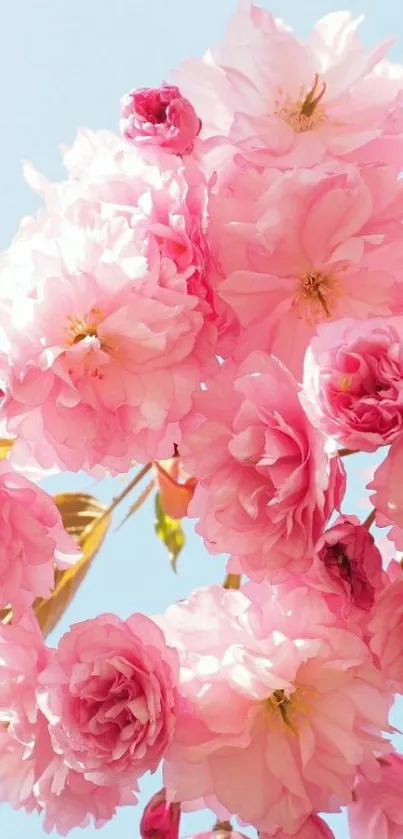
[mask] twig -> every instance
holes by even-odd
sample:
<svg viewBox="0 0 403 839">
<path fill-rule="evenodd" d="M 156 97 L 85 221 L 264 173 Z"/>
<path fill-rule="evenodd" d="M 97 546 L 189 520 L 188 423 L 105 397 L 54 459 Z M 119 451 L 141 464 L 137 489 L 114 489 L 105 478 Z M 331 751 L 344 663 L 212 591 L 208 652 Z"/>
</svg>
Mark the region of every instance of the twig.
<svg viewBox="0 0 403 839">
<path fill-rule="evenodd" d="M 356 450 L 351 450 L 347 448 L 342 448 L 338 450 L 337 449 L 337 454 L 341 457 L 345 457 L 358 453 Z"/>
<path fill-rule="evenodd" d="M 374 523 L 376 514 L 376 510 L 377 509 L 373 508 L 363 523 L 363 525 L 368 531 L 373 523 Z"/>
</svg>

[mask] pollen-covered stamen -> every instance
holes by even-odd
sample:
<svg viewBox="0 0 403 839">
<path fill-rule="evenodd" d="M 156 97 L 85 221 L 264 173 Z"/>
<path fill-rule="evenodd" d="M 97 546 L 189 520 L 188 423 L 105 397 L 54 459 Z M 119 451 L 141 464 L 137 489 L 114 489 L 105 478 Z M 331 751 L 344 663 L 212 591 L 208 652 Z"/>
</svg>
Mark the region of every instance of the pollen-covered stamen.
<svg viewBox="0 0 403 839">
<path fill-rule="evenodd" d="M 291 718 L 293 707 L 293 702 L 292 697 L 287 697 L 284 690 L 275 690 L 268 698 L 266 701 L 269 709 L 278 712 L 282 719 L 283 725 L 290 729 L 293 733 L 297 733 L 296 728 Z"/>
<path fill-rule="evenodd" d="M 332 275 L 327 275 L 319 271 L 313 271 L 302 275 L 299 279 L 297 293 L 294 299 L 293 304 L 298 317 L 303 318 L 309 325 L 314 325 L 321 320 L 332 317 L 336 299 L 339 295 L 339 291 L 337 278 Z"/>
<path fill-rule="evenodd" d="M 301 88 L 299 98 L 295 101 L 289 96 L 284 96 L 282 91 L 280 90 L 278 99 L 276 101 L 274 115 L 282 119 L 297 133 L 302 133 L 314 129 L 327 120 L 327 115 L 325 110 L 321 104 L 326 91 L 326 82 L 320 83 L 320 77 L 316 73 L 314 79 L 312 86 L 307 92 L 305 87 Z"/>
<path fill-rule="evenodd" d="M 101 311 L 97 308 L 93 307 L 85 318 L 76 318 L 72 315 L 68 315 L 67 319 L 69 323 L 65 330 L 67 334 L 67 345 L 71 346 L 75 345 L 88 337 L 97 337 L 97 329 L 103 318 Z"/>
</svg>

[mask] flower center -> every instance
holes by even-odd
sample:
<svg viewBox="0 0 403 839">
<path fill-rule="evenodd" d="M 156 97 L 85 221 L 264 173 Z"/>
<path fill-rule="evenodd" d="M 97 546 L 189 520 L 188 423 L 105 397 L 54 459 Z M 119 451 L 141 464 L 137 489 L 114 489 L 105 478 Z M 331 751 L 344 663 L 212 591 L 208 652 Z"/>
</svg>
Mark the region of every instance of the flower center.
<svg viewBox="0 0 403 839">
<path fill-rule="evenodd" d="M 72 346 L 77 344 L 88 337 L 97 337 L 97 329 L 103 318 L 101 311 L 97 308 L 93 307 L 85 318 L 76 318 L 71 315 L 68 316 L 68 325 L 65 329 L 67 336 L 67 346 Z"/>
<path fill-rule="evenodd" d="M 293 700 L 295 694 L 293 694 L 288 698 L 283 690 L 275 690 L 268 698 L 265 702 L 271 714 L 280 715 L 283 727 L 290 729 L 295 734 L 297 734 L 297 730 L 293 718 L 295 710 Z"/>
<path fill-rule="evenodd" d="M 276 100 L 276 108 L 274 115 L 282 119 L 297 133 L 305 132 L 313 129 L 327 120 L 327 115 L 321 103 L 326 90 L 326 83 L 320 83 L 319 75 L 315 74 L 314 81 L 309 91 L 307 93 L 304 87 L 301 88 L 300 95 L 296 102 L 289 96 Z"/>
<path fill-rule="evenodd" d="M 293 302 L 293 306 L 296 311 L 297 316 L 304 319 L 310 325 L 314 325 L 319 321 L 332 316 L 335 300 L 339 295 L 338 283 L 337 278 L 331 275 L 327 275 L 317 271 L 313 271 L 302 275 L 299 279 L 298 290 Z"/>
</svg>

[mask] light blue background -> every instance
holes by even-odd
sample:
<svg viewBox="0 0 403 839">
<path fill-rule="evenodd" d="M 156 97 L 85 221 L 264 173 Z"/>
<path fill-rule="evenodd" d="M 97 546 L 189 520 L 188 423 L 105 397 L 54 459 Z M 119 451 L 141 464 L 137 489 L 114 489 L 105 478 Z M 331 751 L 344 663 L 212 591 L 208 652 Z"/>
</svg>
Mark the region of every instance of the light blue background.
<svg viewBox="0 0 403 839">
<path fill-rule="evenodd" d="M 6 247 L 22 216 L 35 211 L 38 199 L 26 188 L 20 173 L 20 160 L 27 159 L 51 178 L 63 176 L 58 148 L 61 143 L 70 145 L 79 126 L 117 129 L 119 97 L 131 87 L 159 84 L 184 57 L 201 54 L 221 37 L 227 19 L 235 7 L 235 0 L 9 0 L 0 0 L 0 248 Z M 135 611 L 158 612 L 199 585 L 222 580 L 224 563 L 220 559 L 208 556 L 189 526 L 187 545 L 181 557 L 178 577 L 170 571 L 166 554 L 154 537 L 152 503 L 148 503 L 126 527 L 110 534 L 93 567 L 50 641 L 54 642 L 70 623 L 106 611 L 114 611 L 124 617 Z M 362 28 L 364 38 L 370 44 L 393 33 L 402 41 L 391 50 L 395 60 L 403 60 L 403 5 L 397 0 L 350 0 L 349 7 L 355 13 L 366 12 L 367 18 Z M 122 808 L 117 817 L 98 834 L 94 829 L 72 831 L 70 839 L 88 839 L 99 834 L 99 839 L 136 839 L 143 804 L 158 787 L 158 779 L 146 778 L 142 783 L 142 794 L 138 808 Z M 285 20 L 304 36 L 316 18 L 339 7 L 329 0 L 271 0 L 270 9 Z M 44 836 L 39 818 L 0 806 L 0 839 L 39 839 Z M 124 482 L 108 480 L 96 485 L 89 477 L 64 475 L 47 483 L 50 491 L 84 489 L 107 501 L 123 488 Z M 348 511 L 366 515 L 360 501 L 363 485 L 358 472 L 365 464 L 360 460 L 350 487 Z M 209 828 L 214 819 L 207 812 L 184 818 L 182 835 Z M 331 820 L 338 839 L 348 836 L 343 815 Z M 402 721 L 402 712 L 394 717 L 395 725 Z"/>
</svg>

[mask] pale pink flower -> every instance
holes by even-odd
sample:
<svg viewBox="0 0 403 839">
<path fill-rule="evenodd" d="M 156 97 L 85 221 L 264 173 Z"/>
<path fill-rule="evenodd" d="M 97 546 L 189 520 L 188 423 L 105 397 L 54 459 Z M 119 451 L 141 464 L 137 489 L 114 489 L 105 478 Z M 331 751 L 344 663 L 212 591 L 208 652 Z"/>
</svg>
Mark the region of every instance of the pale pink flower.
<svg viewBox="0 0 403 839">
<path fill-rule="evenodd" d="M 178 193 L 179 183 L 172 177 L 170 183 L 166 181 L 155 201 L 145 189 L 144 208 L 129 206 L 107 209 L 110 204 L 92 204 L 87 210 L 79 199 L 61 220 L 54 242 L 45 235 L 32 238 L 36 268 L 29 287 L 19 286 L 11 303 L 6 300 L 0 318 L 2 337 L 1 378 L 5 395 L 1 406 L 9 432 L 30 441 L 37 461 L 48 469 L 52 451 L 53 463 L 73 471 L 103 466 L 113 473 L 128 471 L 133 459 L 140 461 L 170 457 L 181 438 L 182 421 L 192 409 L 192 399 L 205 375 L 214 371 L 216 332 L 205 272 L 206 249 L 198 220 L 189 206 L 188 185 L 182 180 L 183 194 Z M 85 222 L 79 218 L 80 208 L 88 214 Z M 149 200 L 152 208 L 147 216 Z"/>
<path fill-rule="evenodd" d="M 354 791 L 354 802 L 348 807 L 348 820 L 351 839 L 401 839 L 403 832 L 402 790 L 403 780 L 403 758 L 400 754 L 391 753 L 380 760 L 381 774 L 378 782 L 374 782 L 369 779 L 360 777 Z"/>
<path fill-rule="evenodd" d="M 403 312 L 403 287 L 402 283 L 403 249 L 400 223 L 403 207 L 403 183 L 389 167 L 365 167 L 360 173 L 357 168 L 326 164 L 311 170 L 298 168 L 284 174 L 271 171 L 263 177 L 243 171 L 230 179 L 210 202 L 211 246 L 215 261 L 220 267 L 222 279 L 218 286 L 219 295 L 235 312 L 242 328 L 234 356 L 241 359 L 253 349 L 262 349 L 277 355 L 300 379 L 305 352 L 319 324 L 346 317 L 361 320 L 378 316 L 383 318 Z"/>
<path fill-rule="evenodd" d="M 275 359 L 262 353 L 253 353 L 239 368 L 231 363 L 224 364 L 216 378 L 208 382 L 207 387 L 195 401 L 194 427 L 187 432 L 182 451 L 185 468 L 199 480 L 187 514 L 201 518 L 196 528 L 212 553 L 228 552 L 241 570 L 254 580 L 278 579 L 289 573 L 303 573 L 312 562 L 315 544 L 334 509 L 339 507 L 344 491 L 344 471 L 339 459 L 328 455 L 325 450 L 325 439 L 310 424 L 299 402 L 297 385 L 290 373 Z"/>
<path fill-rule="evenodd" d="M 165 789 L 162 789 L 151 798 L 144 809 L 140 822 L 140 834 L 143 839 L 178 839 L 179 834 L 180 816 L 180 806 L 176 803 L 170 803 L 166 801 Z"/>
<path fill-rule="evenodd" d="M 361 524 L 357 517 L 343 515 L 338 517 L 329 529 L 325 531 L 316 546 L 319 562 L 322 567 L 321 577 L 327 577 L 334 590 L 326 596 L 328 605 L 337 615 L 341 613 L 346 616 L 353 612 L 369 612 L 374 604 L 377 594 L 381 591 L 384 584 L 384 577 L 382 569 L 382 556 L 367 528 Z"/>
<path fill-rule="evenodd" d="M 0 624 L 0 726 L 7 723 L 8 731 L 23 744 L 28 747 L 33 745 L 36 738 L 35 729 L 39 713 L 36 698 L 37 679 L 39 675 L 46 666 L 48 661 L 48 651 L 44 644 L 43 638 L 34 615 L 27 612 L 20 621 L 7 625 Z"/>
<path fill-rule="evenodd" d="M 201 123 L 190 101 L 182 96 L 178 87 L 166 83 L 157 88 L 141 88 L 132 90 L 121 99 L 121 131 L 125 139 L 141 144 L 160 146 L 173 153 L 181 155 L 188 153 L 192 150 L 194 141 L 201 129 Z"/>
<path fill-rule="evenodd" d="M 180 519 L 186 516 L 189 504 L 193 496 L 196 484 L 196 479 L 187 474 L 183 468 L 181 458 L 177 456 L 170 459 L 154 462 L 155 477 L 161 499 L 162 506 L 166 514 L 173 519 Z"/>
<path fill-rule="evenodd" d="M 403 648 L 402 644 L 403 622 L 403 577 L 387 585 L 378 597 L 368 625 L 370 636 L 370 647 L 379 662 L 380 667 L 384 675 L 394 689 L 400 693 L 403 692 Z"/>
<path fill-rule="evenodd" d="M 395 544 L 399 550 L 403 550 L 403 484 L 402 480 L 403 468 L 403 437 L 396 440 L 390 448 L 385 458 L 376 471 L 373 479 L 368 485 L 368 489 L 373 490 L 374 494 L 369 497 L 376 510 L 376 524 L 380 527 L 392 526 L 388 536 Z"/>
<path fill-rule="evenodd" d="M 332 13 L 318 21 L 305 44 L 266 10 L 252 5 L 248 0 L 241 0 L 221 45 L 207 53 L 203 60 L 186 60 L 173 75 L 184 95 L 190 98 L 203 122 L 203 137 L 227 135 L 247 159 L 263 165 L 285 168 L 297 166 L 313 166 L 324 159 L 341 158 L 360 163 L 389 161 L 400 167 L 403 124 L 401 97 L 403 86 L 403 69 L 383 60 L 392 40 L 385 41 L 370 51 L 361 46 L 356 30 L 363 18 L 354 19 L 349 12 Z"/>
<path fill-rule="evenodd" d="M 0 801 L 9 804 L 15 809 L 24 809 L 29 812 L 34 810 L 43 814 L 43 828 L 47 833 L 55 829 L 63 836 L 76 827 L 86 827 L 93 821 L 95 827 L 100 827 L 113 817 L 118 806 L 136 803 L 135 791 L 138 786 L 133 783 L 131 789 L 120 785 L 110 786 L 97 786 L 86 780 L 82 775 L 67 768 L 62 758 L 56 755 L 53 751 L 45 719 L 41 714 L 33 733 L 34 739 L 29 749 L 11 736 L 9 731 L 0 728 Z"/>
<path fill-rule="evenodd" d="M 318 334 L 312 341 L 305 356 L 304 371 L 304 406 L 313 422 L 319 425 L 322 431 L 337 439 L 341 446 L 356 450 L 373 451 L 380 446 L 390 444 L 403 433 L 403 316 L 386 319 L 380 318 L 365 320 L 341 320 L 318 327 Z"/>
<path fill-rule="evenodd" d="M 125 621 L 113 615 L 105 615 L 76 624 L 62 637 L 53 661 L 40 677 L 39 703 L 48 720 L 53 745 L 56 752 L 61 755 L 66 766 L 81 773 L 91 782 L 103 785 L 118 783 L 126 785 L 148 771 L 155 771 L 167 748 L 172 736 L 180 703 L 177 687 L 178 673 L 178 657 L 176 651 L 167 646 L 161 630 L 147 617 L 137 614 Z"/>
<path fill-rule="evenodd" d="M 319 594 L 302 587 L 280 596 L 269 584 L 250 584 L 239 592 L 214 586 L 196 591 L 190 598 L 168 608 L 159 620 L 169 642 L 176 645 L 181 659 L 181 691 L 192 707 L 181 714 L 164 764 L 164 782 L 168 799 L 181 801 L 182 810 L 209 807 L 222 819 L 232 815 L 272 836 L 279 829 L 294 834 L 314 812 L 334 811 L 351 801 L 357 767 L 372 775 L 378 770 L 375 755 L 382 754 L 390 746 L 381 733 L 388 730 L 388 712 L 392 699 L 380 672 L 375 668 L 369 649 L 347 624 L 339 626 Z"/>
<path fill-rule="evenodd" d="M 274 839 L 335 839 L 334 834 L 324 820 L 317 815 L 312 815 L 307 819 L 298 832 L 293 834 L 292 837 L 281 830 L 275 834 Z M 260 839 L 267 839 L 267 835 L 263 833 L 260 833 Z"/>
<path fill-rule="evenodd" d="M 16 617 L 30 607 L 36 597 L 48 598 L 54 585 L 54 567 L 65 568 L 77 561 L 81 554 L 75 542 L 65 531 L 60 514 L 52 497 L 22 475 L 8 469 L 7 460 L 0 465 L 0 608 L 11 606 Z"/>
</svg>

